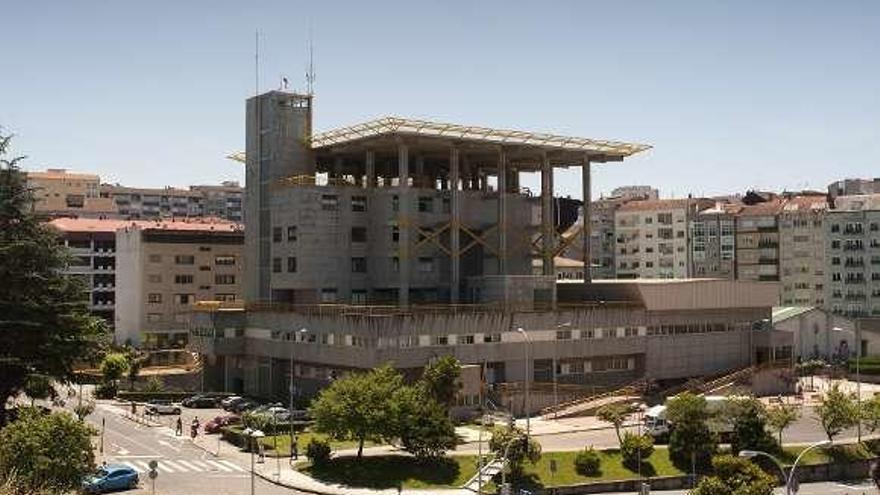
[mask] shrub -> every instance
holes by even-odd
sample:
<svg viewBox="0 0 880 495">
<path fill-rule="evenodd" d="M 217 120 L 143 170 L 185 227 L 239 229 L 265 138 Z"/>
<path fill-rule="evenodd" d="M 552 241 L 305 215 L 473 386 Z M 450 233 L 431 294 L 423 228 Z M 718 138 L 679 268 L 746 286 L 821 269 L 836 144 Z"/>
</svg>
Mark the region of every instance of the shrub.
<svg viewBox="0 0 880 495">
<path fill-rule="evenodd" d="M 308 443 L 306 450 L 306 456 L 313 465 L 318 466 L 326 464 L 330 460 L 331 452 L 331 447 L 327 441 L 314 438 Z"/>
<path fill-rule="evenodd" d="M 626 432 L 621 443 L 621 453 L 624 466 L 631 467 L 637 467 L 640 461 L 643 462 L 653 454 L 654 450 L 654 442 L 652 437 L 648 435 L 640 435 Z"/>
<path fill-rule="evenodd" d="M 161 379 L 156 376 L 152 376 L 147 382 L 144 388 L 144 392 L 151 393 L 161 393 L 164 389 L 164 385 Z"/>
<path fill-rule="evenodd" d="M 115 397 L 117 393 L 118 389 L 116 383 L 112 382 L 98 384 L 95 388 L 95 394 L 96 398 L 101 399 L 111 399 Z"/>
<path fill-rule="evenodd" d="M 598 453 L 591 447 L 586 448 L 577 454 L 574 461 L 575 467 L 575 471 L 582 476 L 597 476 L 600 471 L 601 460 Z"/>
</svg>

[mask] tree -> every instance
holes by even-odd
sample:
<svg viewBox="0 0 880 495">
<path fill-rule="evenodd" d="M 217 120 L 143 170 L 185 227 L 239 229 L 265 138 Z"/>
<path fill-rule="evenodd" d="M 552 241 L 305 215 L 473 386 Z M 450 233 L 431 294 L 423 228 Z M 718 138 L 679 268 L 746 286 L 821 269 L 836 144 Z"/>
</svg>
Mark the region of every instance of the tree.
<svg viewBox="0 0 880 495">
<path fill-rule="evenodd" d="M 796 422 L 800 416 L 800 412 L 796 405 L 790 404 L 780 404 L 780 405 L 772 407 L 767 410 L 767 424 L 770 429 L 778 433 L 778 444 L 782 447 L 783 441 L 783 431 Z"/>
<path fill-rule="evenodd" d="M 128 363 L 127 376 L 129 383 L 129 390 L 134 390 L 135 383 L 139 376 L 145 361 L 145 356 L 132 347 L 128 347 L 126 350 L 126 356 Z"/>
<path fill-rule="evenodd" d="M 634 434 L 626 432 L 621 443 L 621 456 L 623 460 L 623 465 L 631 469 L 638 468 L 640 464 L 646 461 L 654 453 L 654 440 L 650 435 L 642 434 Z"/>
<path fill-rule="evenodd" d="M 761 470 L 758 466 L 747 459 L 737 457 L 729 455 L 722 455 L 714 458 L 712 464 L 715 472 L 713 476 L 704 477 L 689 494 L 693 495 L 772 495 L 776 479 Z"/>
<path fill-rule="evenodd" d="M 856 425 L 859 419 L 860 411 L 853 395 L 841 391 L 838 384 L 834 384 L 831 388 L 821 400 L 819 405 L 814 409 L 829 440 L 833 442 L 833 437 L 848 428 Z"/>
<path fill-rule="evenodd" d="M 50 379 L 44 375 L 32 374 L 26 378 L 23 388 L 24 393 L 31 399 L 31 406 L 33 406 L 36 399 L 48 399 L 56 396 L 55 390 Z"/>
<path fill-rule="evenodd" d="M 454 356 L 447 355 L 439 358 L 424 368 L 421 379 L 421 383 L 424 388 L 427 395 L 441 405 L 447 410 L 453 406 L 459 389 L 461 385 L 459 381 L 461 370 L 461 366 L 458 360 Z"/>
<path fill-rule="evenodd" d="M 79 404 L 74 407 L 74 412 L 78 419 L 82 421 L 88 416 L 94 412 L 95 408 L 95 402 L 84 402 Z"/>
<path fill-rule="evenodd" d="M 28 408 L 21 415 L 19 419 L 0 430 L 0 479 L 14 474 L 20 492 L 28 492 L 43 488 L 55 493 L 77 489 L 85 475 L 94 469 L 94 457 L 90 437 L 95 430 L 66 413 L 41 414 L 38 410 Z"/>
<path fill-rule="evenodd" d="M 672 429 L 669 441 L 669 454 L 673 463 L 682 470 L 690 471 L 692 466 L 702 470 L 710 466 L 712 456 L 717 448 L 717 437 L 709 430 L 708 423 L 710 418 L 705 399 L 690 392 L 684 392 L 669 400 L 667 414 Z"/>
<path fill-rule="evenodd" d="M 115 352 L 106 354 L 102 360 L 100 366 L 100 370 L 102 374 L 103 378 L 106 383 L 111 383 L 115 384 L 129 370 L 129 362 L 125 354 Z"/>
<path fill-rule="evenodd" d="M 762 403 L 753 397 L 737 397 L 726 400 L 726 416 L 733 426 L 733 431 L 731 445 L 731 450 L 734 454 L 742 450 L 774 450 L 775 446 L 772 438 L 767 431 L 767 416 L 766 409 Z"/>
<path fill-rule="evenodd" d="M 601 407 L 597 412 L 596 416 L 601 420 L 610 423 L 614 426 L 616 435 L 618 439 L 618 444 L 622 446 L 622 439 L 620 430 L 624 422 L 632 410 L 629 405 L 618 403 L 613 403 Z"/>
<path fill-rule="evenodd" d="M 393 408 L 399 411 L 398 424 L 398 436 L 404 449 L 418 459 L 424 461 L 440 457 L 448 450 L 454 448 L 458 439 L 453 425 L 446 409 L 432 398 L 427 396 L 422 389 L 414 387 L 402 387 L 394 397 L 395 404 Z"/>
<path fill-rule="evenodd" d="M 70 382 L 74 377 L 74 363 L 91 359 L 99 347 L 99 337 L 108 335 L 103 321 L 88 314 L 87 290 L 78 279 L 62 275 L 68 263 L 68 254 L 52 227 L 39 221 L 33 212 L 34 198 L 18 165 L 23 157 L 7 158 L 11 137 L 0 135 L 0 281 L 0 348 L 0 424 L 5 423 L 5 403 L 22 390 L 29 375 L 40 374 L 60 382 Z"/>
<path fill-rule="evenodd" d="M 862 403 L 861 417 L 867 429 L 872 432 L 880 431 L 880 397 L 874 396 Z"/>
<path fill-rule="evenodd" d="M 334 382 L 315 399 L 310 409 L 314 422 L 315 429 L 336 439 L 357 441 L 358 446 L 357 458 L 361 458 L 365 441 L 388 441 L 394 438 L 399 431 L 399 417 L 393 406 L 394 395 L 404 386 L 402 377 L 388 365 L 367 372 L 350 374 Z"/>
<path fill-rule="evenodd" d="M 512 475 L 517 476 L 521 474 L 524 462 L 527 461 L 534 463 L 540 459 L 541 453 L 541 446 L 523 431 L 516 427 L 500 426 L 494 429 L 489 442 L 489 449 L 495 454 L 496 458 L 503 459 L 506 454 L 507 464 Z"/>
</svg>

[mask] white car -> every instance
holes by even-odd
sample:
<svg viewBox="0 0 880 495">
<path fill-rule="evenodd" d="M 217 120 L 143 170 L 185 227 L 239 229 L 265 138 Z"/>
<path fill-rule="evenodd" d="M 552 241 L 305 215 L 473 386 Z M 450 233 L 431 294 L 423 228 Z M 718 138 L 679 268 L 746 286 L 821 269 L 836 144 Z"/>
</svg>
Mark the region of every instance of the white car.
<svg viewBox="0 0 880 495">
<path fill-rule="evenodd" d="M 158 415 L 167 414 L 180 415 L 181 411 L 180 406 L 174 404 L 170 401 L 164 400 L 152 400 L 145 405 L 145 411 L 147 414 Z"/>
<path fill-rule="evenodd" d="M 242 397 L 233 395 L 234 396 L 231 396 L 221 400 L 220 405 L 225 409 L 231 405 L 234 402 L 242 400 Z"/>
</svg>

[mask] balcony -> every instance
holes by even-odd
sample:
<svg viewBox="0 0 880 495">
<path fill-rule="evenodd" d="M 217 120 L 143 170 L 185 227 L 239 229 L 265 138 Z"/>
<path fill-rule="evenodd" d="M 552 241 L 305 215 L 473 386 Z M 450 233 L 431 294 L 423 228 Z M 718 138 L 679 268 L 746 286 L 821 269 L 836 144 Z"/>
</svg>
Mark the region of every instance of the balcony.
<svg viewBox="0 0 880 495">
<path fill-rule="evenodd" d="M 778 264 L 778 258 L 763 257 L 763 256 L 758 258 L 758 264 L 765 265 L 773 265 Z"/>
</svg>

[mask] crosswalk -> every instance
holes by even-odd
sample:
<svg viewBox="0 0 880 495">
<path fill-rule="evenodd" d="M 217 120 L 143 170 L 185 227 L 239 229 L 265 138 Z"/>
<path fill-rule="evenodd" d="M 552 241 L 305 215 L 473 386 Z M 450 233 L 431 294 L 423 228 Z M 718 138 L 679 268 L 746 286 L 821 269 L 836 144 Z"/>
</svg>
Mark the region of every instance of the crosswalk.
<svg viewBox="0 0 880 495">
<path fill-rule="evenodd" d="M 248 471 L 244 468 L 227 460 L 187 460 L 177 459 L 171 460 L 158 458 L 154 460 L 158 462 L 157 472 L 166 474 L 187 473 L 200 473 L 204 472 L 211 473 L 242 473 Z M 145 473 L 149 471 L 149 460 L 133 459 L 128 460 L 118 459 L 115 462 L 125 465 L 135 470 L 139 473 Z"/>
</svg>

